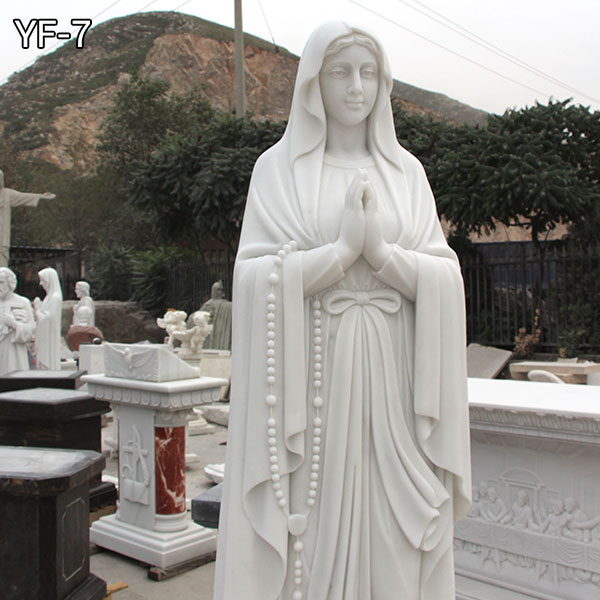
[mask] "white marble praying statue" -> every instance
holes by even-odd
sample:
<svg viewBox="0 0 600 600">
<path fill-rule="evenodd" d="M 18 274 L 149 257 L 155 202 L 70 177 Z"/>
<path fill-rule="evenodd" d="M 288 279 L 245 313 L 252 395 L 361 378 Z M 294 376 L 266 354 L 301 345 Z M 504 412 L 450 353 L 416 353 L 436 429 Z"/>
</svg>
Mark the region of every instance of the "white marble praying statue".
<svg viewBox="0 0 600 600">
<path fill-rule="evenodd" d="M 46 370 L 60 370 L 61 326 L 63 297 L 58 274 L 54 268 L 45 268 L 38 272 L 40 283 L 47 293 L 42 301 L 38 296 L 34 299 L 33 304 L 36 322 L 35 343 L 35 353 L 37 369 Z"/>
<path fill-rule="evenodd" d="M 33 339 L 36 326 L 30 301 L 26 298 L 15 293 L 17 278 L 13 271 L 5 267 L 0 267 L 0 375 L 4 375 L 12 371 L 29 369 L 28 350 L 28 345 Z"/>
<path fill-rule="evenodd" d="M 235 268 L 234 287 L 231 413 L 215 582 L 214 600 L 454 600 L 453 530 L 455 521 L 467 515 L 471 492 L 463 283 L 457 258 L 445 241 L 423 166 L 396 142 L 390 99 L 392 79 L 386 56 L 374 36 L 340 21 L 321 25 L 309 39 L 300 60 L 290 116 L 283 138 L 257 160 L 252 177 Z"/>
<path fill-rule="evenodd" d="M 84 281 L 78 281 L 75 285 L 75 293 L 79 301 L 73 306 L 73 312 L 72 325 L 79 326 L 95 326 L 95 305 L 93 300 L 90 295 L 90 286 L 88 282 Z"/>
<path fill-rule="evenodd" d="M 4 186 L 4 174 L 0 169 L 0 267 L 8 267 L 8 263 L 10 248 L 11 222 L 11 208 L 19 206 L 37 206 L 40 198 L 45 199 L 54 199 L 56 195 L 48 192 L 42 194 L 36 193 L 26 193 L 17 191 Z"/>
</svg>

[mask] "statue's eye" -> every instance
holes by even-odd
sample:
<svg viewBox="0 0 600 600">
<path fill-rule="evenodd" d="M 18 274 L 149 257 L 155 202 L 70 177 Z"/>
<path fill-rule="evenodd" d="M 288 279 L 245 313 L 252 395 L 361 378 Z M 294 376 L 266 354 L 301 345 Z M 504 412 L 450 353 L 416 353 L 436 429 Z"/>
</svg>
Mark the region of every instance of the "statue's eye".
<svg viewBox="0 0 600 600">
<path fill-rule="evenodd" d="M 329 70 L 329 75 L 333 77 L 334 78 L 341 78 L 347 75 L 347 71 L 345 68 L 341 67 L 334 67 Z"/>
<path fill-rule="evenodd" d="M 369 79 L 377 77 L 377 71 L 375 68 L 371 67 L 363 67 L 361 70 L 361 77 Z"/>
</svg>

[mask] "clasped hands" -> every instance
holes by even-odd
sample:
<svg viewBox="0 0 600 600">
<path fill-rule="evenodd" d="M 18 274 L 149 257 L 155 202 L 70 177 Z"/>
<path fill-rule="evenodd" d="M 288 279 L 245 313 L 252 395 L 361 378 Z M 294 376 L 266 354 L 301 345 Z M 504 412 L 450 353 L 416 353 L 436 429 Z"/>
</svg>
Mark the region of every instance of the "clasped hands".
<svg viewBox="0 0 600 600">
<path fill-rule="evenodd" d="M 388 259 L 392 250 L 392 245 L 384 241 L 377 210 L 377 199 L 366 170 L 360 169 L 347 190 L 338 239 L 334 244 L 335 250 L 345 271 L 362 255 L 375 271 L 380 270 Z"/>
</svg>

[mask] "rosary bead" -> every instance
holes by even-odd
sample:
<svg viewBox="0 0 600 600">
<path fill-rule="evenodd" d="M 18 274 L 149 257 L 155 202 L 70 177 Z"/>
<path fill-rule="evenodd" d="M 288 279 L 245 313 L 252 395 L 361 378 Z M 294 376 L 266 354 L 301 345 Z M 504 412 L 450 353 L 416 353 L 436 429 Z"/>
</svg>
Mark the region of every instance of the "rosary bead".
<svg viewBox="0 0 600 600">
<path fill-rule="evenodd" d="M 272 407 L 276 405 L 277 401 L 277 397 L 273 394 L 269 394 L 268 396 L 267 394 L 265 401 L 268 406 Z"/>
<path fill-rule="evenodd" d="M 276 425 L 276 420 L 272 417 L 270 417 L 267 421 L 267 422 L 268 427 L 275 427 Z"/>
<path fill-rule="evenodd" d="M 274 293 L 270 293 L 267 297 L 268 302 L 274 304 L 276 300 L 276 297 Z"/>
</svg>

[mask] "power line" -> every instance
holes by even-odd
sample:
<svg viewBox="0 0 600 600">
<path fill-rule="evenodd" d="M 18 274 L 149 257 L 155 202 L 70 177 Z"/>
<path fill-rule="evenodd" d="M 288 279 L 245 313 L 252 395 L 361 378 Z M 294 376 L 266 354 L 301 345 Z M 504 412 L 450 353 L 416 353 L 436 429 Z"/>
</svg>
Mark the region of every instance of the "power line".
<svg viewBox="0 0 600 600">
<path fill-rule="evenodd" d="M 277 49 L 277 45 L 268 21 L 268 20 L 264 11 L 260 0 L 257 0 L 258 5 L 263 16 L 264 20 L 272 40 L 272 42 L 276 49 Z"/>
<path fill-rule="evenodd" d="M 467 29 L 426 5 L 418 0 L 411 0 L 445 21 L 438 19 L 411 4 L 406 0 L 396 0 L 403 4 L 457 34 L 504 59 L 556 85 L 558 85 L 569 91 L 599 103 L 599 100 L 529 64 Z"/>
<path fill-rule="evenodd" d="M 421 34 L 412 30 L 406 26 L 402 25 L 386 16 L 371 9 L 366 7 L 355 0 L 348 0 L 352 3 L 367 11 L 392 24 L 456 56 L 490 72 L 500 77 L 544 96 L 551 97 L 551 95 L 536 89 L 526 84 L 516 80 L 476 61 L 453 50 L 437 42 L 432 40 Z"/>
</svg>

